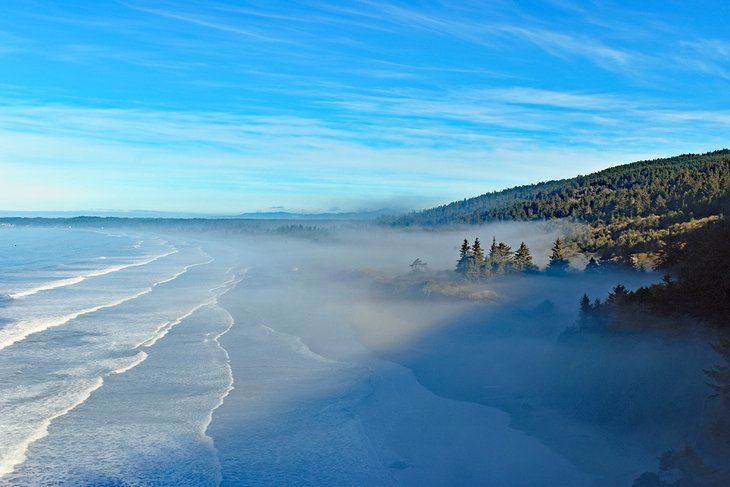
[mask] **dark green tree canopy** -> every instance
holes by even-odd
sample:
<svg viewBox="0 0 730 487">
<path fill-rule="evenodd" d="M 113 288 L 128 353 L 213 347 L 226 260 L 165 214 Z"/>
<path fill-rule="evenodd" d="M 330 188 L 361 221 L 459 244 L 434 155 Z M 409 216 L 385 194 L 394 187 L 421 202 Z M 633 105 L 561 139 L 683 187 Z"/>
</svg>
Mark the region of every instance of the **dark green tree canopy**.
<svg viewBox="0 0 730 487">
<path fill-rule="evenodd" d="M 532 270 L 537 269 L 533 262 L 532 256 L 528 247 L 523 240 L 520 244 L 518 250 L 514 253 L 513 265 L 516 270 L 523 271 Z"/>
<path fill-rule="evenodd" d="M 484 252 L 481 246 L 481 244 L 478 238 L 476 238 L 472 247 L 472 251 L 474 258 L 477 263 L 481 263 L 483 262 L 485 257 Z"/>
<path fill-rule="evenodd" d="M 548 269 L 552 271 L 564 271 L 568 269 L 569 263 L 565 256 L 565 250 L 563 246 L 563 242 L 558 237 L 553 245 L 552 253 L 549 260 Z"/>
<path fill-rule="evenodd" d="M 467 239 L 464 239 L 464 240 L 460 248 L 460 257 L 464 257 L 470 254 L 471 248 L 469 244 Z"/>
<path fill-rule="evenodd" d="M 397 226 L 424 225 L 440 225 L 511 220 L 540 220 L 569 217 L 579 218 L 585 221 L 608 224 L 624 218 L 682 215 L 696 218 L 724 213 L 730 215 L 730 150 L 725 149 L 700 155 L 690 154 L 617 166 L 589 175 L 517 187 L 483 195 L 395 218 L 390 223 Z"/>
</svg>

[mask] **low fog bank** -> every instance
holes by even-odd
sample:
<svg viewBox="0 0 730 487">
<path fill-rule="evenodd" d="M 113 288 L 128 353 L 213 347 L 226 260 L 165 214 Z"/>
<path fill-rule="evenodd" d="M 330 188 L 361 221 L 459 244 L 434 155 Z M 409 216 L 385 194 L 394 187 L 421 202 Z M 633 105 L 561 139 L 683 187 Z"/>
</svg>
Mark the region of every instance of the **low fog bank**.
<svg viewBox="0 0 730 487">
<path fill-rule="evenodd" d="M 673 332 L 643 331 L 608 334 L 576 330 L 581 295 L 604 298 L 619 282 L 630 290 L 662 279 L 657 273 L 614 269 L 593 276 L 579 271 L 585 259 L 571 259 L 577 269 L 560 275 L 533 274 L 497 276 L 477 283 L 466 283 L 454 271 L 462 240 L 478 238 L 488 245 L 493 236 L 515 248 L 523 241 L 529 246 L 537 266 L 544 267 L 554 240 L 575 230 L 568 224 L 532 223 L 508 223 L 439 231 L 381 229 L 370 226 L 329 228 L 320 234 L 297 238 L 283 234 L 225 237 L 226 244 L 235 246 L 248 273 L 235 298 L 229 295 L 225 300 L 241 317 L 297 338 L 315 355 L 344 364 L 365 364 L 368 353 L 411 369 L 421 384 L 441 397 L 499 408 L 509 415 L 511 426 L 539 439 L 592 478 L 592 485 L 630 485 L 643 472 L 656 470 L 658 457 L 665 451 L 689 445 L 710 456 L 717 448 L 705 440 L 719 413 L 719 404 L 711 399 L 703 372 L 719 360 L 704 336 L 683 330 Z M 393 456 L 390 475 L 408 484 L 408 461 Z M 451 298 L 446 292 L 430 293 L 434 285 L 460 289 Z M 409 267 L 417 257 L 428 266 L 419 270 Z"/>
</svg>

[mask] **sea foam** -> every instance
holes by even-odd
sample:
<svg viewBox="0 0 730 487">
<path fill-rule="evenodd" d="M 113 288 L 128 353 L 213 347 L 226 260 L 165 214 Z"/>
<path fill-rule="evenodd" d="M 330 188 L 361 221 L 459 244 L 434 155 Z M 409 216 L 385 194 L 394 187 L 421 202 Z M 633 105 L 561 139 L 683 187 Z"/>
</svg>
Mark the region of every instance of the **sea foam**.
<svg viewBox="0 0 730 487">
<path fill-rule="evenodd" d="M 32 288 L 7 294 L 10 298 L 15 299 L 24 298 L 42 292 L 68 286 L 78 284 L 90 278 L 111 274 L 129 268 L 144 266 L 163 258 L 178 252 L 174 247 L 171 251 L 158 255 L 145 261 L 128 264 L 114 266 L 92 272 L 82 275 L 60 280 L 48 282 Z"/>
</svg>

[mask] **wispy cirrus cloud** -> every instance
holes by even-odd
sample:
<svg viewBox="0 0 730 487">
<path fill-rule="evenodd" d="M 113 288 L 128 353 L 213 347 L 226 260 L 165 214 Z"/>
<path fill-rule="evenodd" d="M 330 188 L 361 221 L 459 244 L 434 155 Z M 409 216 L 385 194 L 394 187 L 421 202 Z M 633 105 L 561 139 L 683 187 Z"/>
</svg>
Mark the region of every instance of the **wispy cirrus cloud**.
<svg viewBox="0 0 730 487">
<path fill-rule="evenodd" d="M 315 46 L 321 50 L 327 41 L 346 42 L 351 40 L 333 31 L 312 30 L 312 26 L 346 26 L 369 30 L 381 31 L 403 36 L 410 31 L 419 31 L 492 48 L 501 48 L 507 43 L 517 41 L 527 42 L 556 57 L 577 56 L 608 69 L 621 70 L 640 56 L 626 49 L 615 48 L 583 35 L 579 36 L 552 29 L 537 21 L 509 23 L 510 17 L 500 10 L 493 9 L 494 15 L 484 18 L 485 5 L 480 6 L 481 18 L 474 20 L 475 6 L 470 9 L 448 8 L 435 4 L 428 9 L 419 9 L 403 4 L 373 0 L 361 0 L 350 4 L 314 4 L 308 9 L 294 7 L 289 10 L 276 10 L 244 8 L 213 4 L 203 7 L 182 2 L 170 3 L 168 8 L 128 2 L 118 3 L 134 10 L 200 26 L 238 36 L 244 39 L 269 43 L 297 44 L 301 50 L 309 50 Z M 287 28 L 277 29 L 284 22 Z M 315 39 L 316 43 L 304 42 Z M 270 34 L 277 31 L 276 37 Z"/>
<path fill-rule="evenodd" d="M 685 41 L 679 42 L 679 46 L 686 52 L 676 58 L 680 64 L 699 71 L 712 75 L 719 76 L 727 80 L 730 79 L 730 41 L 715 39 L 699 39 L 701 40 Z"/>
<path fill-rule="evenodd" d="M 117 0 L 117 4 L 128 12 L 108 19 L 98 19 L 69 12 L 48 21 L 70 23 L 124 35 L 183 50 L 209 60 L 235 57 L 243 47 L 253 53 L 270 56 L 283 62 L 315 63 L 325 61 L 322 76 L 331 76 L 329 69 L 336 70 L 352 64 L 352 58 L 343 55 L 342 47 L 348 44 L 369 54 L 357 63 L 393 62 L 392 53 L 370 42 L 372 32 L 383 32 L 398 43 L 411 37 L 433 37 L 467 43 L 487 52 L 501 52 L 519 45 L 535 47 L 545 54 L 568 64 L 576 60 L 631 78 L 647 77 L 655 81 L 658 72 L 682 67 L 724 77 L 727 72 L 718 59 L 727 49 L 725 40 L 695 41 L 678 39 L 676 43 L 695 54 L 667 67 L 665 47 L 652 45 L 650 50 L 638 47 L 637 42 L 660 34 L 651 30 L 628 29 L 628 21 L 615 21 L 603 10 L 593 11 L 584 6 L 567 7 L 559 3 L 558 8 L 572 12 L 574 22 L 561 21 L 559 16 L 547 17 L 526 14 L 515 5 L 498 3 L 488 5 L 464 3 L 454 7 L 430 2 L 417 7 L 411 4 L 378 0 L 363 0 L 338 4 L 314 2 L 296 2 L 284 4 L 232 4 L 225 2 L 201 3 L 185 1 L 150 2 L 139 0 Z M 143 66 L 184 67 L 184 62 L 159 53 L 127 50 L 126 60 Z M 407 73 L 386 75 L 373 65 L 349 72 L 382 78 L 403 79 Z M 65 55 L 78 61 L 74 48 L 83 45 L 92 56 L 104 52 L 104 47 L 71 43 Z M 152 16 L 180 24 L 176 28 L 149 28 Z M 443 72 L 465 72 L 480 69 L 475 65 L 451 66 L 442 64 Z M 191 38 L 188 27 L 222 34 L 217 36 Z M 576 27 L 576 20 L 600 26 L 597 30 L 586 31 Z M 647 12 L 636 11 L 626 18 L 652 20 Z M 515 76 L 505 71 L 482 69 L 482 73 L 491 72 L 497 76 Z M 204 64 L 202 59 L 186 65 Z"/>
<path fill-rule="evenodd" d="M 529 7 L 515 2 L 415 2 L 375 0 L 266 2 L 260 1 L 124 0 L 75 6 L 37 0 L 44 8 L 30 10 L 22 0 L 7 0 L 0 23 L 0 41 L 17 50 L 2 51 L 3 97 L 0 101 L 0 136 L 5 166 L 20 182 L 23 167 L 39 189 L 52 180 L 73 182 L 91 207 L 113 207 L 96 188 L 129 188 L 128 194 L 159 209 L 183 209 L 190 194 L 211 206 L 255 209 L 265 206 L 313 204 L 325 208 L 336 195 L 340 208 L 397 197 L 440 202 L 507 186 L 572 175 L 632 159 L 714 149 L 728 145 L 728 40 L 723 30 L 705 29 L 711 14 L 688 17 L 689 6 L 667 7 L 668 13 L 600 2 L 531 2 Z M 129 207 L 118 194 L 119 207 Z"/>
<path fill-rule="evenodd" d="M 158 209 L 194 211 L 186 202 L 191 191 L 201 196 L 211 212 L 233 207 L 252 210 L 281 202 L 293 207 L 304 197 L 320 210 L 335 206 L 354 209 L 352 204 L 372 206 L 396 194 L 427 205 L 503 187 L 584 173 L 615 163 L 692 149 L 707 150 L 716 147 L 696 143 L 692 132 L 712 130 L 716 132 L 730 129 L 730 112 L 678 111 L 612 95 L 562 92 L 516 87 L 507 89 L 453 91 L 445 97 L 430 96 L 422 92 L 352 96 L 349 102 L 330 102 L 337 110 L 325 119 L 299 116 L 246 115 L 222 112 L 179 112 L 166 110 L 78 108 L 73 106 L 4 104 L 0 113 L 0 138 L 6 167 L 25 167 L 63 180 L 87 181 L 90 187 L 116 187 L 124 190 L 117 204 L 132 193 L 154 195 Z M 80 191 L 78 205 L 105 206 L 96 191 Z M 559 163 L 567 158 L 581 161 L 580 168 Z M 164 205 L 158 194 L 167 195 Z"/>
<path fill-rule="evenodd" d="M 475 44 L 496 47 L 503 47 L 505 42 L 521 40 L 534 45 L 549 54 L 557 57 L 578 56 L 608 69 L 619 70 L 625 69 L 628 65 L 639 61 L 640 55 L 627 49 L 615 48 L 583 35 L 574 35 L 547 27 L 544 23 L 537 20 L 520 18 L 520 24 L 511 23 L 503 19 L 507 18 L 514 22 L 514 17 L 507 16 L 503 11 L 493 8 L 490 16 L 489 6 L 479 5 L 482 14 L 478 20 L 473 20 L 476 7 L 469 9 L 436 9 L 432 11 L 424 11 L 400 4 L 375 0 L 361 0 L 362 8 L 348 8 L 344 10 L 361 18 L 376 19 L 385 24 L 398 24 L 414 29 L 421 29 L 443 36 L 451 37 Z M 485 21 L 483 11 L 486 9 L 488 13 Z"/>
<path fill-rule="evenodd" d="M 271 36 L 257 30 L 246 28 L 238 24 L 231 24 L 216 16 L 184 12 L 179 9 L 168 9 L 131 4 L 117 0 L 119 4 L 138 11 L 167 18 L 174 20 L 192 24 L 197 26 L 224 32 L 259 41 L 288 43 L 291 41 L 284 37 Z"/>
<path fill-rule="evenodd" d="M 506 25 L 499 25 L 494 28 L 498 33 L 523 39 L 535 45 L 549 54 L 560 57 L 569 56 L 579 56 L 606 68 L 614 70 L 625 70 L 638 62 L 641 56 L 628 50 L 615 48 L 587 38 L 570 35 L 541 28 L 529 28 Z"/>
</svg>

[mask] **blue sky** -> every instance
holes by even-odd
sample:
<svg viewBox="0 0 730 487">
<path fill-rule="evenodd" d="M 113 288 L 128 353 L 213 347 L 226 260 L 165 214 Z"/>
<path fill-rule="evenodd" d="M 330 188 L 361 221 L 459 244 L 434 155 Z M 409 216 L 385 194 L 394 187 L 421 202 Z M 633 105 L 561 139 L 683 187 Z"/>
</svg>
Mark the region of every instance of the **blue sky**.
<svg viewBox="0 0 730 487">
<path fill-rule="evenodd" d="M 722 1 L 615 2 L 611 1 L 390 1 L 374 0 L 327 2 L 148 0 L 3 0 L 0 35 L 0 210 L 141 209 L 209 213 L 220 213 L 280 209 L 310 212 L 429 206 L 516 185 L 572 176 L 639 159 L 730 147 L 730 36 L 727 32 L 730 4 Z"/>
</svg>

